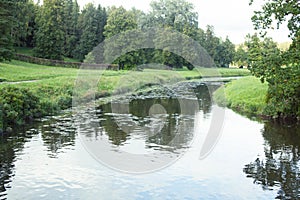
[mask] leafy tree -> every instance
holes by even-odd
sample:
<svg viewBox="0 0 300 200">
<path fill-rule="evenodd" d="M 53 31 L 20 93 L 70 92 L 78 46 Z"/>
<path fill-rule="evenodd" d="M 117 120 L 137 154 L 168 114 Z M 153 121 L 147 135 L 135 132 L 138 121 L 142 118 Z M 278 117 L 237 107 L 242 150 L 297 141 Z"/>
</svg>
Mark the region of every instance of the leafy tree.
<svg viewBox="0 0 300 200">
<path fill-rule="evenodd" d="M 254 16 L 252 18 L 256 30 L 261 30 L 261 36 L 266 37 L 266 30 L 272 28 L 276 23 L 278 30 L 283 22 L 287 21 L 290 32 L 289 36 L 293 42 L 288 51 L 284 52 L 281 52 L 277 50 L 270 49 L 267 51 L 257 55 L 256 59 L 253 60 L 251 71 L 254 75 L 258 77 L 263 81 L 267 81 L 269 84 L 268 96 L 267 101 L 268 105 L 265 111 L 270 115 L 281 118 L 290 117 L 300 117 L 300 62 L 299 64 L 300 56 L 300 6 L 299 1 L 295 0 L 285 1 L 287 0 L 267 0 L 261 10 L 262 11 L 256 11 Z M 271 44 L 271 48 L 275 45 Z M 251 0 L 250 4 L 254 1 Z"/>
<path fill-rule="evenodd" d="M 141 13 L 136 10 L 132 10 L 128 11 L 122 7 L 112 7 L 109 11 L 106 27 L 105 25 L 104 30 L 104 35 L 106 38 L 110 38 L 117 34 L 124 33 L 119 35 L 113 43 L 107 44 L 105 50 L 106 55 L 112 55 L 110 56 L 121 55 L 113 62 L 120 65 L 120 69 L 131 68 L 135 67 L 139 63 L 142 56 L 140 56 L 140 51 L 135 51 L 127 53 L 121 53 L 126 51 L 131 48 L 130 43 L 131 45 L 132 41 L 128 41 L 128 38 L 132 38 L 126 36 L 126 32 L 132 30 L 137 29 L 138 24 L 137 24 L 139 13 Z M 137 39 L 137 42 L 142 42 Z"/>
<path fill-rule="evenodd" d="M 68 57 L 73 57 L 75 48 L 77 45 L 79 41 L 79 32 L 77 24 L 78 24 L 79 14 L 79 6 L 77 2 L 77 0 L 73 1 L 74 0 L 66 0 L 66 2 L 64 8 L 64 16 L 65 38 L 64 51 L 64 55 Z"/>
<path fill-rule="evenodd" d="M 231 63 L 233 62 L 235 53 L 235 46 L 227 37 L 225 40 L 225 41 L 220 40 L 220 42 L 216 49 L 216 54 L 214 58 L 214 60 L 217 65 L 217 66 L 222 67 L 228 68 L 230 64 Z"/>
<path fill-rule="evenodd" d="M 35 29 L 35 25 L 36 9 L 39 7 L 35 4 L 34 4 L 33 0 L 24 0 L 26 1 L 16 3 L 16 10 L 17 11 L 13 12 L 14 16 L 14 26 L 12 29 L 11 34 L 14 39 L 14 45 L 16 46 L 33 47 L 34 43 L 34 39 L 33 38 Z"/>
<path fill-rule="evenodd" d="M 0 61 L 5 60 L 9 60 L 12 58 L 13 54 L 13 45 L 14 41 L 11 32 L 12 29 L 14 29 L 15 23 L 14 12 L 16 12 L 17 8 L 17 4 L 20 2 L 25 2 L 25 0 L 0 0 L 0 51 Z"/>
<path fill-rule="evenodd" d="M 64 17 L 64 0 L 44 0 L 37 17 L 36 22 L 38 27 L 38 31 L 37 31 L 35 36 L 36 42 L 36 46 L 35 48 L 36 56 L 44 58 L 52 59 L 61 60 L 64 53 L 65 36 Z"/>
<path fill-rule="evenodd" d="M 104 38 L 103 33 L 104 27 L 106 23 L 106 10 L 99 5 L 97 9 L 93 4 L 89 3 L 84 8 L 79 18 L 79 22 L 80 38 L 78 46 L 76 48 L 74 55 L 75 57 L 80 59 L 83 60 L 86 55 L 93 50 L 93 48 L 103 41 Z"/>
<path fill-rule="evenodd" d="M 104 36 L 108 38 L 109 38 L 117 34 L 130 30 L 136 29 L 137 27 L 137 17 L 133 11 L 128 11 L 124 8 L 123 7 L 115 8 L 117 7 L 112 7 L 109 12 L 109 13 L 106 26 L 104 28 Z"/>
<path fill-rule="evenodd" d="M 150 3 L 151 10 L 149 14 L 145 16 L 144 20 L 141 21 L 143 27 L 154 27 L 159 26 L 165 28 L 169 27 L 189 36 L 195 36 L 196 31 L 198 27 L 198 13 L 193 11 L 194 9 L 194 5 L 184 0 L 157 0 L 159 1 L 154 1 Z"/>
<path fill-rule="evenodd" d="M 205 31 L 201 29 L 198 29 L 197 34 L 196 40 L 199 42 L 202 47 L 206 49 L 207 52 L 211 57 L 214 61 L 217 67 L 229 67 L 230 63 L 232 63 L 234 58 L 235 52 L 235 45 L 230 41 L 228 37 L 224 41 L 220 38 L 216 36 L 214 31 L 214 27 L 210 25 L 207 25 L 207 27 Z"/>
<path fill-rule="evenodd" d="M 247 66 L 248 55 L 246 49 L 245 51 L 245 47 L 242 43 L 242 45 L 239 45 L 235 53 L 234 58 L 234 62 L 239 66 Z"/>
<path fill-rule="evenodd" d="M 159 1 L 154 1 L 150 4 L 151 8 L 150 12 L 142 17 L 138 24 L 142 28 L 157 27 L 164 28 L 167 30 L 175 30 L 179 32 L 195 39 L 197 35 L 198 23 L 198 16 L 197 12 L 194 12 L 194 5 L 184 0 L 157 0 Z M 177 55 L 171 52 L 169 48 L 173 48 L 175 43 L 178 43 L 177 47 L 186 46 L 179 41 L 185 42 L 181 38 L 172 38 L 172 35 L 175 37 L 179 37 L 177 34 L 165 34 L 161 32 L 162 35 L 157 35 L 157 39 L 155 42 L 155 47 L 162 50 L 150 50 L 144 51 L 147 57 L 152 57 L 151 62 L 155 62 L 164 64 L 170 67 L 180 68 L 185 65 L 190 66 L 184 59 Z M 187 49 L 181 49 L 181 51 L 185 51 Z"/>
</svg>

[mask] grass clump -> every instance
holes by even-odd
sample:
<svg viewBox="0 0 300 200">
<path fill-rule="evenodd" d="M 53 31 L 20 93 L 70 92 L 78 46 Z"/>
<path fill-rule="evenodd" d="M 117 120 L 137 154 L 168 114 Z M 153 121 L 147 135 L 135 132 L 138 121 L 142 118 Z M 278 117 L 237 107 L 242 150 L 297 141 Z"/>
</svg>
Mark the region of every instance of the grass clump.
<svg viewBox="0 0 300 200">
<path fill-rule="evenodd" d="M 246 77 L 238 80 L 233 81 L 229 83 L 217 90 L 214 94 L 214 99 L 217 104 L 221 106 L 226 106 L 233 109 L 238 111 L 244 114 L 254 116 L 252 115 L 259 116 L 263 115 L 266 107 L 266 97 L 268 88 L 268 84 L 262 84 L 258 78 L 252 77 Z"/>
</svg>

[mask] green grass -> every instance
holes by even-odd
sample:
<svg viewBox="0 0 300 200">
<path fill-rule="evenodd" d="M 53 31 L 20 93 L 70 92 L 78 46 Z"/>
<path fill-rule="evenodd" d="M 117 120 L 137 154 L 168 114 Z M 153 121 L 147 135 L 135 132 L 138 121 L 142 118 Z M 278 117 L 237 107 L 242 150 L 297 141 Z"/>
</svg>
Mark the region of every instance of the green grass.
<svg viewBox="0 0 300 200">
<path fill-rule="evenodd" d="M 195 68 L 191 71 L 185 68 L 183 69 L 176 70 L 177 72 L 187 79 L 197 79 L 203 77 L 228 77 L 245 76 L 249 76 L 251 75 L 249 70 L 245 69 L 224 68 L 204 68 L 199 67 Z"/>
<path fill-rule="evenodd" d="M 20 81 L 37 80 L 53 78 L 65 76 L 69 76 L 68 77 L 77 75 L 77 70 L 75 69 L 46 66 L 34 64 L 18 61 L 12 60 L 14 61 L 10 62 L 0 63 L 0 79 L 2 79 L 11 82 Z"/>
<path fill-rule="evenodd" d="M 266 97 L 268 88 L 267 84 L 262 84 L 258 78 L 252 77 L 248 77 L 233 81 L 227 84 L 223 87 L 217 90 L 214 94 L 214 99 L 218 105 L 225 106 L 231 108 L 247 115 L 256 116 L 263 115 L 266 104 Z"/>
<path fill-rule="evenodd" d="M 221 69 L 217 70 L 213 69 L 203 69 L 190 71 L 186 69 L 178 70 L 164 70 L 146 69 L 143 71 L 126 71 L 82 70 L 71 68 L 54 67 L 34 64 L 14 60 L 11 62 L 0 62 L 0 90 L 10 87 L 18 88 L 31 94 L 39 100 L 38 110 L 38 116 L 57 114 L 60 110 L 68 108 L 72 106 L 72 99 L 74 94 L 79 96 L 84 99 L 90 99 L 95 94 L 96 98 L 112 95 L 129 93 L 144 89 L 151 85 L 163 85 L 170 84 L 188 79 L 206 76 L 219 76 L 220 74 L 224 76 L 235 76 L 248 75 L 248 72 L 243 70 Z M 3 93 L 1 98 L 5 98 L 9 100 L 9 94 Z M 18 100 L 13 100 L 13 102 L 27 102 L 26 99 L 20 99 Z M 95 85 L 96 91 L 91 90 L 91 85 Z M 11 82 L 17 82 L 17 84 L 11 84 Z"/>
</svg>

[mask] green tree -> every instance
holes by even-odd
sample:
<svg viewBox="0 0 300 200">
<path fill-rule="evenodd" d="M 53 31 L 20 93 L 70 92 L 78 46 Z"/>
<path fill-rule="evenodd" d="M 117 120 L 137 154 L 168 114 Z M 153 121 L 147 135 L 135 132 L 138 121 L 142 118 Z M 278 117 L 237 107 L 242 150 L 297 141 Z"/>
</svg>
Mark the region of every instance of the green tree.
<svg viewBox="0 0 300 200">
<path fill-rule="evenodd" d="M 277 28 L 279 29 L 283 22 L 287 21 L 290 32 L 289 36 L 293 42 L 288 51 L 282 52 L 272 49 L 257 55 L 256 59 L 253 60 L 251 71 L 254 75 L 258 77 L 263 81 L 267 81 L 269 84 L 266 112 L 270 115 L 281 118 L 290 117 L 300 117 L 300 62 L 299 64 L 300 56 L 300 6 L 299 1 L 295 0 L 288 1 L 284 0 L 267 0 L 261 10 L 262 11 L 256 11 L 254 16 L 252 18 L 256 30 L 261 30 L 261 36 L 265 38 L 267 29 L 273 28 L 274 24 L 277 24 Z M 267 44 L 272 46 L 266 48 L 272 48 L 274 44 Z M 253 1 L 253 0 L 250 1 L 250 5 Z"/>
<path fill-rule="evenodd" d="M 234 62 L 239 66 L 247 66 L 247 59 L 248 57 L 246 49 L 245 51 L 245 47 L 242 43 L 242 45 L 239 45 L 235 53 L 234 58 Z"/>
<path fill-rule="evenodd" d="M 207 51 L 210 56 L 215 60 L 215 59 L 217 56 L 217 49 L 220 43 L 220 39 L 216 36 L 214 31 L 214 27 L 208 24 L 205 32 L 205 36 L 204 43 L 202 44 L 203 46 Z"/>
<path fill-rule="evenodd" d="M 36 41 L 36 45 L 35 50 L 36 56 L 44 58 L 60 60 L 63 58 L 64 50 L 65 38 L 64 15 L 64 0 L 44 0 L 37 17 L 36 21 L 38 29 L 35 36 Z"/>
<path fill-rule="evenodd" d="M 155 27 L 159 26 L 165 28 L 171 28 L 189 36 L 195 36 L 196 31 L 198 27 L 198 13 L 194 11 L 194 5 L 190 3 L 185 0 L 160 0 L 156 1 L 152 1 L 150 5 L 151 9 L 148 15 L 145 16 L 144 20 L 141 21 L 143 27 Z"/>
<path fill-rule="evenodd" d="M 214 58 L 214 60 L 218 67 L 223 67 L 228 68 L 231 63 L 233 62 L 235 53 L 235 45 L 230 41 L 228 37 L 225 40 L 225 41 L 220 40 L 220 42 L 216 49 L 216 54 Z"/>
<path fill-rule="evenodd" d="M 128 37 L 126 35 L 131 30 L 137 29 L 138 25 L 137 23 L 140 11 L 134 10 L 130 10 L 128 11 L 122 7 L 112 7 L 109 11 L 106 27 L 105 25 L 104 30 L 104 35 L 106 38 L 110 38 L 118 34 L 120 34 L 113 43 L 107 44 L 105 48 L 105 55 L 110 56 L 121 55 L 113 62 L 120 65 L 120 69 L 128 69 L 133 68 L 139 64 L 142 57 L 139 51 L 134 51 L 126 53 L 122 53 L 128 51 L 131 47 L 132 41 L 128 41 Z M 142 42 L 137 39 L 136 42 Z"/>
<path fill-rule="evenodd" d="M 112 7 L 109 12 L 109 13 L 106 26 L 104 28 L 104 36 L 107 38 L 109 38 L 117 34 L 130 30 L 136 29 L 137 27 L 137 17 L 133 11 L 127 11 L 125 8 L 121 7 L 115 8 L 117 7 Z"/>
<path fill-rule="evenodd" d="M 74 51 L 79 41 L 79 37 L 78 22 L 80 8 L 77 2 L 77 0 L 73 1 L 74 0 L 66 0 L 66 2 L 64 8 L 64 24 L 65 32 L 64 55 L 67 57 L 74 57 Z"/>
<path fill-rule="evenodd" d="M 74 55 L 75 57 L 80 59 L 83 60 L 88 53 L 92 51 L 94 47 L 96 47 L 99 43 L 103 41 L 104 38 L 103 33 L 104 27 L 106 23 L 106 10 L 99 5 L 97 9 L 93 4 L 89 3 L 84 8 L 79 18 L 79 22 L 80 38 L 78 46 L 76 48 Z"/>
<path fill-rule="evenodd" d="M 9 60 L 12 58 L 13 54 L 13 46 L 14 42 L 11 31 L 14 29 L 15 23 L 14 12 L 18 11 L 17 10 L 17 4 L 20 2 L 25 2 L 25 0 L 0 0 L 0 61 L 5 60 Z"/>
<path fill-rule="evenodd" d="M 16 10 L 17 11 L 13 12 L 14 16 L 14 26 L 12 29 L 11 34 L 14 39 L 14 45 L 17 46 L 29 47 L 33 47 L 34 44 L 33 35 L 34 37 L 35 25 L 36 9 L 39 7 L 35 4 L 34 4 L 33 0 L 24 0 L 26 1 L 16 3 Z"/>
<path fill-rule="evenodd" d="M 194 11 L 194 5 L 184 0 L 157 0 L 159 1 L 154 1 L 150 4 L 151 8 L 150 12 L 142 17 L 139 22 L 139 26 L 143 29 L 144 28 L 155 27 L 164 28 L 170 33 L 170 30 L 174 30 L 193 38 L 195 40 L 197 36 L 198 22 L 198 13 Z M 182 58 L 179 56 L 171 52 L 170 49 L 174 48 L 174 44 L 177 43 L 177 48 L 181 48 L 180 51 L 182 52 L 188 50 L 181 47 L 189 44 L 182 44 L 187 40 L 182 40 L 184 38 L 171 38 L 174 37 L 178 37 L 178 34 L 168 34 L 164 34 L 164 31 L 159 33 L 163 35 L 157 35 L 157 38 L 155 42 L 155 48 L 160 50 L 144 50 L 146 57 L 150 57 L 152 62 L 160 63 L 166 65 L 170 67 L 181 68 L 184 66 L 189 66 L 191 70 L 193 67 Z M 182 41 L 183 43 L 179 43 Z"/>
</svg>

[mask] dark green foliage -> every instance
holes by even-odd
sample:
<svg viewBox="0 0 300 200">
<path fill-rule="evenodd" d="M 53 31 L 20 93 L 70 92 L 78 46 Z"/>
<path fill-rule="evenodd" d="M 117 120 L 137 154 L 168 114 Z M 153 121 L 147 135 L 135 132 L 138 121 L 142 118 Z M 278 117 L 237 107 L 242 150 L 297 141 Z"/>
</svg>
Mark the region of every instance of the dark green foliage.
<svg viewBox="0 0 300 200">
<path fill-rule="evenodd" d="M 228 68 L 230 64 L 231 63 L 233 62 L 235 53 L 235 46 L 227 37 L 225 40 L 225 41 L 220 40 L 220 42 L 216 49 L 216 54 L 214 58 L 215 64 L 219 67 L 223 67 Z"/>
<path fill-rule="evenodd" d="M 278 29 L 282 23 L 287 20 L 288 22 L 288 27 L 290 31 L 290 38 L 294 41 L 290 47 L 286 52 L 282 52 L 275 47 L 275 44 L 268 39 L 264 39 L 262 43 L 256 38 L 253 39 L 251 44 L 253 47 L 249 55 L 253 57 L 251 71 L 254 75 L 258 77 L 263 81 L 267 81 L 269 84 L 269 88 L 267 102 L 268 103 L 266 111 L 269 115 L 280 118 L 291 117 L 299 118 L 300 114 L 300 44 L 300 6 L 299 1 L 272 0 L 268 0 L 263 7 L 262 11 L 257 11 L 252 18 L 256 29 L 261 31 L 261 36 L 265 38 L 265 31 L 270 28 L 271 28 L 275 21 Z"/>
<path fill-rule="evenodd" d="M 20 2 L 25 2 L 22 0 L 0 0 L 0 61 L 6 60 L 10 60 L 12 58 L 13 54 L 13 42 L 14 44 L 13 38 L 11 34 L 11 30 L 14 28 L 15 24 L 14 12 L 16 12 L 17 4 Z"/>
<path fill-rule="evenodd" d="M 79 21 L 78 28 L 80 31 L 80 38 L 79 43 L 74 53 L 74 57 L 83 60 L 88 53 L 90 53 L 93 49 L 95 47 L 104 40 L 103 32 L 105 24 L 106 24 L 106 10 L 99 5 L 97 9 L 93 4 L 90 3 L 85 6 L 79 18 Z"/>
<path fill-rule="evenodd" d="M 35 19 L 36 17 L 36 13 L 38 9 L 38 6 L 34 4 L 33 0 L 27 0 L 23 2 L 17 2 L 16 5 L 16 10 L 17 11 L 13 12 L 14 18 L 14 26 L 12 30 L 11 29 L 11 34 L 14 40 L 14 44 L 15 46 L 28 47 L 33 47 L 34 45 L 34 33 L 36 29 Z"/>
<path fill-rule="evenodd" d="M 224 67 L 228 68 L 231 62 L 232 63 L 233 62 L 235 53 L 235 47 L 233 43 L 227 37 L 224 42 L 221 38 L 220 38 L 215 35 L 213 26 L 208 25 L 206 30 L 199 29 L 197 32 L 197 36 L 196 39 L 200 44 L 203 48 L 205 48 L 207 52 L 211 57 L 214 61 L 216 66 L 219 67 Z"/>
<path fill-rule="evenodd" d="M 36 56 L 43 58 L 51 59 L 62 60 L 64 52 L 65 35 L 64 18 L 64 0 L 44 0 L 43 4 L 39 10 L 38 15 L 36 19 L 37 26 L 38 28 L 35 36 L 36 42 L 36 49 L 35 47 Z"/>
<path fill-rule="evenodd" d="M 39 102 L 38 98 L 34 95 L 27 89 L 23 89 L 12 87 L 6 87 L 0 90 L 0 110 L 1 114 L 0 118 L 2 118 L 2 125 L 4 130 L 9 126 L 15 124 L 21 125 L 39 115 Z"/>
<path fill-rule="evenodd" d="M 115 36 L 116 40 L 112 42 L 107 42 L 105 48 L 105 53 L 107 58 L 107 55 L 109 60 L 111 56 L 120 56 L 114 60 L 115 65 L 119 63 L 120 69 L 127 69 L 134 68 L 140 61 L 142 57 L 139 50 L 133 49 L 133 51 L 130 51 L 132 48 L 132 41 L 131 32 L 127 32 L 131 30 L 137 29 L 137 15 L 134 10 L 128 11 L 121 7 L 117 8 L 113 6 L 109 11 L 107 21 L 107 23 L 104 28 L 104 37 L 109 38 Z M 136 43 L 140 43 L 144 42 L 136 38 Z M 137 31 L 133 32 L 136 35 L 142 34 Z M 126 53 L 127 51 L 131 52 Z"/>
<path fill-rule="evenodd" d="M 78 22 L 80 13 L 79 12 L 79 6 L 76 0 L 75 1 L 71 0 L 66 0 L 64 8 L 64 27 L 65 37 L 64 50 L 64 54 L 65 56 L 70 58 L 74 57 L 75 53 L 75 48 L 79 41 L 79 37 Z"/>
</svg>

